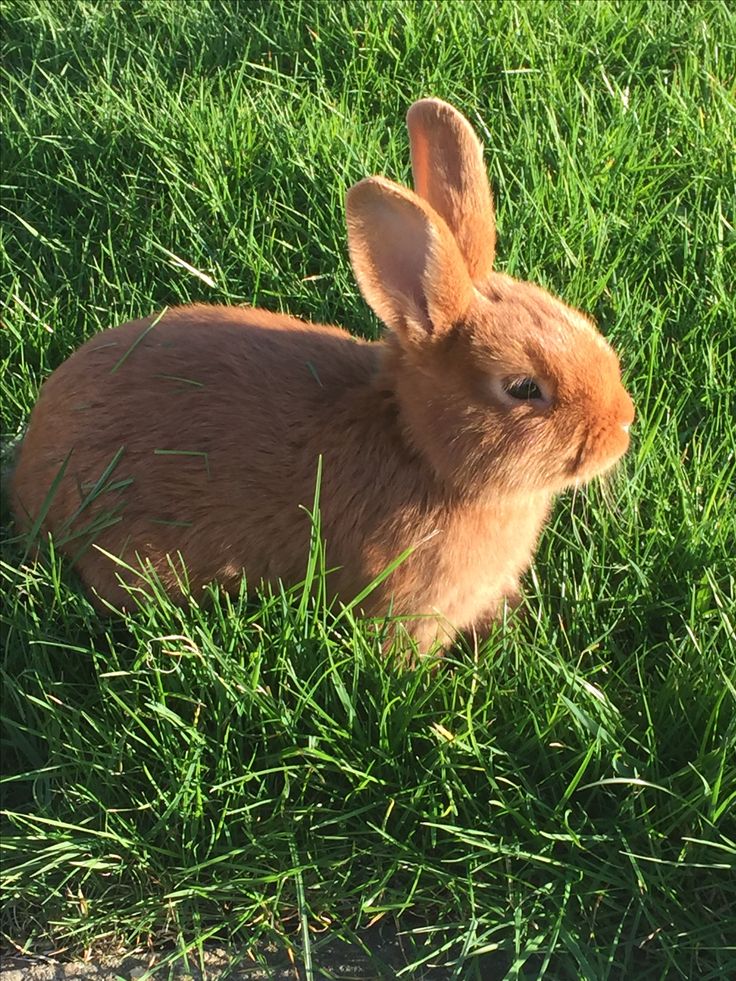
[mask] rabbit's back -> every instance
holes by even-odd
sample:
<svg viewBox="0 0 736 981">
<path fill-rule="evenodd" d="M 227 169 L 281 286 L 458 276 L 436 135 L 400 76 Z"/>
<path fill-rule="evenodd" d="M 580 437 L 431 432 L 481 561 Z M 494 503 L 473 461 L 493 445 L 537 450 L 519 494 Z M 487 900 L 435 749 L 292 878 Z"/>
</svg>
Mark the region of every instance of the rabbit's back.
<svg viewBox="0 0 736 981">
<path fill-rule="evenodd" d="M 338 328 L 315 326 L 262 311 L 212 307 L 179 308 L 95 335 L 45 382 L 23 443 L 13 481 L 14 511 L 28 528 L 43 515 L 43 531 L 50 530 L 66 552 L 75 555 L 81 577 L 114 603 L 126 602 L 115 578 L 123 570 L 88 545 L 92 543 L 132 564 L 137 554 L 150 560 L 170 591 L 177 594 L 176 574 L 167 555 L 182 555 L 195 587 L 215 578 L 226 586 L 238 583 L 247 559 L 248 579 L 297 579 L 303 571 L 310 524 L 302 506 L 312 504 L 318 456 L 329 458 L 332 467 L 356 467 L 344 458 L 345 437 L 363 414 L 356 402 L 376 372 L 377 346 L 358 341 Z"/>
</svg>

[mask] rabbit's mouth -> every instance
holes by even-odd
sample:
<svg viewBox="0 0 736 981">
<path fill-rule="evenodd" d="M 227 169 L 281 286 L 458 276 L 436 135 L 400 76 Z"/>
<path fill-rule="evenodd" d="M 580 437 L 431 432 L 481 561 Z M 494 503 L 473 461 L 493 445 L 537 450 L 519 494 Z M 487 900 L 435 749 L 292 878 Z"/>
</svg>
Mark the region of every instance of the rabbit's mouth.
<svg viewBox="0 0 736 981">
<path fill-rule="evenodd" d="M 595 449 L 592 453 L 586 451 L 587 447 L 583 446 L 577 453 L 570 470 L 574 477 L 574 484 L 578 486 L 587 483 L 611 470 L 626 453 L 630 444 L 630 422 L 613 427 L 602 439 L 600 434 L 591 442 Z"/>
</svg>

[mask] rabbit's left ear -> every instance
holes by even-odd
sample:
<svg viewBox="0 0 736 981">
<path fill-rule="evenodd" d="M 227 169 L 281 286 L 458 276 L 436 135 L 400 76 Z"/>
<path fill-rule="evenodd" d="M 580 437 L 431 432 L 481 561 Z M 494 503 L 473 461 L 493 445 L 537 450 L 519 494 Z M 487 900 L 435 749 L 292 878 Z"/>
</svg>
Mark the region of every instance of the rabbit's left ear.
<svg viewBox="0 0 736 981">
<path fill-rule="evenodd" d="M 491 190 L 484 164 L 481 144 L 467 119 L 448 103 L 432 98 L 417 101 L 410 108 L 406 116 L 410 139 L 412 167 L 415 191 L 441 216 L 456 239 L 467 268 L 474 283 L 481 284 L 491 272 L 495 255 L 495 215 Z"/>
<path fill-rule="evenodd" d="M 462 320 L 474 298 L 474 289 L 456 241 L 443 221 L 425 201 L 410 191 L 380 177 L 372 177 L 361 181 L 349 190 L 346 200 L 349 251 L 356 278 L 364 297 L 376 313 L 398 336 L 405 345 L 425 342 L 431 337 L 440 337 Z"/>
</svg>

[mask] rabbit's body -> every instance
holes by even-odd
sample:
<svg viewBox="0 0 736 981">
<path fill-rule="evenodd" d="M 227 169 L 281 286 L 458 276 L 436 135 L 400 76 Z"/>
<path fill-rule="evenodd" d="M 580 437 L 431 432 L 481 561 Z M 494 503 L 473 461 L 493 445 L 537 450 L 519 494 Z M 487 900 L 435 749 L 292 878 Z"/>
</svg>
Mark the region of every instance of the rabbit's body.
<svg viewBox="0 0 736 981">
<path fill-rule="evenodd" d="M 416 194 L 378 177 L 362 181 L 347 193 L 348 239 L 352 264 L 364 297 L 390 329 L 385 341 L 361 342 L 338 328 L 313 325 L 258 310 L 192 306 L 131 323 L 92 338 L 46 381 L 30 421 L 13 480 L 13 508 L 21 526 L 52 533 L 94 594 L 116 606 L 131 606 L 130 585 L 135 586 L 140 562 L 150 563 L 174 599 L 180 599 L 183 579 L 195 596 L 211 581 L 237 591 L 244 573 L 249 584 L 299 581 L 305 573 L 318 462 L 322 458 L 320 509 L 330 592 L 350 601 L 407 550 L 411 554 L 364 600 L 363 612 L 410 617 L 409 629 L 422 651 L 462 629 L 484 628 L 516 592 L 555 493 L 605 472 L 626 450 L 634 406 L 621 383 L 618 358 L 588 319 L 541 289 L 494 272 L 495 219 L 480 145 L 467 120 L 444 102 L 421 99 L 408 113 Z"/>
<path fill-rule="evenodd" d="M 45 383 L 23 445 L 15 483 L 25 489 L 15 511 L 40 514 L 49 488 L 48 474 L 62 473 L 46 515 L 47 526 L 60 530 L 70 552 L 81 549 L 95 527 L 94 543 L 135 568 L 136 555 L 147 558 L 172 596 L 179 597 L 180 553 L 195 595 L 211 580 L 236 591 L 244 572 L 251 582 L 297 582 L 305 573 L 318 459 L 322 457 L 321 518 L 331 588 L 346 600 L 357 594 L 406 549 L 415 550 L 363 604 L 366 611 L 429 615 L 414 625 L 414 635 L 437 635 L 437 618 L 464 629 L 492 616 L 506 594 L 513 593 L 546 512 L 549 495 L 462 493 L 443 482 L 412 446 L 391 375 L 395 359 L 388 344 L 360 342 L 344 331 L 252 309 L 196 306 L 172 310 L 101 333 L 82 346 Z M 93 549 L 84 549 L 76 563 L 80 575 L 104 599 L 118 606 L 130 605 L 130 596 L 119 583 L 137 578 Z M 90 492 L 116 459 L 102 489 L 89 500 Z"/>
</svg>

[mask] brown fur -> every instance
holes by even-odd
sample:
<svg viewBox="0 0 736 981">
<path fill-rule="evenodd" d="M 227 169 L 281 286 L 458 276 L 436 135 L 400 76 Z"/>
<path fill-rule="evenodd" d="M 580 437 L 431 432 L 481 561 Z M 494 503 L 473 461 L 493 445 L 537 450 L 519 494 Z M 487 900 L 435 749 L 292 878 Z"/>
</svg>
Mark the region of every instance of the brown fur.
<svg viewBox="0 0 736 981">
<path fill-rule="evenodd" d="M 18 523 L 27 528 L 42 511 L 51 485 L 67 462 L 41 527 L 54 535 L 94 594 L 120 608 L 132 603 L 118 579 L 134 585 L 137 577 L 103 553 L 118 556 L 134 570 L 141 559 L 150 562 L 173 597 L 180 600 L 181 555 L 195 596 L 210 581 L 235 591 L 244 572 L 249 582 L 299 582 L 305 571 L 318 457 L 322 456 L 321 517 L 331 591 L 348 601 L 405 549 L 415 550 L 363 603 L 365 613 L 411 616 L 410 631 L 422 651 L 462 629 L 484 628 L 517 589 L 556 491 L 606 470 L 626 450 L 633 406 L 621 384 L 617 357 L 587 319 L 537 287 L 492 272 L 494 215 L 479 144 L 466 120 L 439 100 L 422 100 L 409 111 L 412 157 L 419 196 L 377 177 L 361 182 L 347 195 L 349 242 L 354 269 L 365 297 L 392 330 L 384 341 L 367 344 L 334 327 L 313 325 L 260 310 L 194 305 L 130 323 L 93 337 L 53 373 L 43 386 L 20 453 L 11 492 Z M 503 391 L 503 379 L 527 376 L 545 380 L 551 404 L 516 403 Z M 119 452 L 109 485 L 78 514 L 81 503 Z"/>
</svg>

